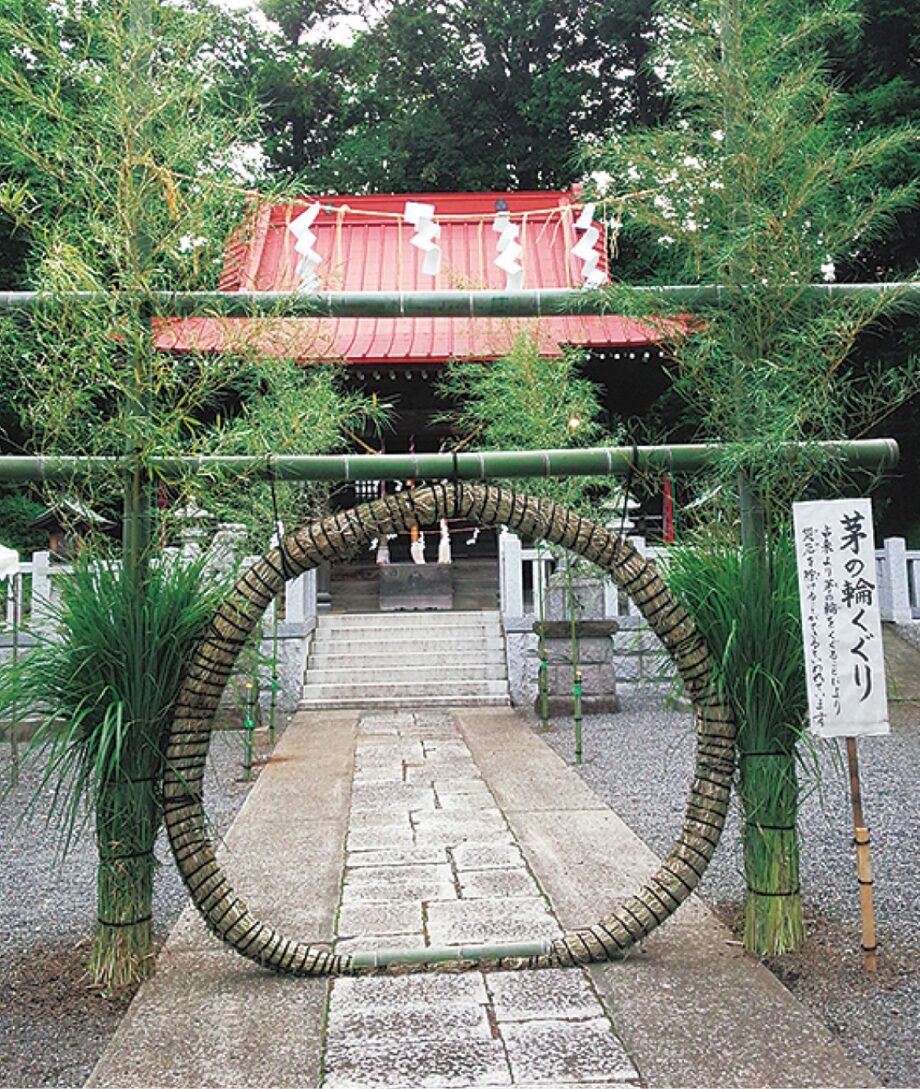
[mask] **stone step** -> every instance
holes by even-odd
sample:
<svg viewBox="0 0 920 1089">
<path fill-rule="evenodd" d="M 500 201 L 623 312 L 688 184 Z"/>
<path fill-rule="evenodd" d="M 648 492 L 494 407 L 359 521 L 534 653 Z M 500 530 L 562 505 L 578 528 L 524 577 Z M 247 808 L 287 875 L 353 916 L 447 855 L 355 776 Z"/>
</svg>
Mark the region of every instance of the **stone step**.
<svg viewBox="0 0 920 1089">
<path fill-rule="evenodd" d="M 352 662 L 370 665 L 383 670 L 398 667 L 417 662 L 426 666 L 453 667 L 470 667 L 480 664 L 491 664 L 505 661 L 501 641 L 496 640 L 488 645 L 478 642 L 460 645 L 447 641 L 442 645 L 432 645 L 433 641 L 394 645 L 391 640 L 385 643 L 365 644 L 358 642 L 346 645 L 326 644 L 314 647 L 308 658 L 308 668 L 345 668 Z"/>
<path fill-rule="evenodd" d="M 346 697 L 360 704 L 367 698 L 381 697 L 399 700 L 415 697 L 425 699 L 431 696 L 443 696 L 459 704 L 465 703 L 467 697 L 491 697 L 500 700 L 508 697 L 508 681 L 494 679 L 475 681 L 460 681 L 455 683 L 449 680 L 413 682 L 409 681 L 400 682 L 387 679 L 357 683 L 316 683 L 308 676 L 302 695 L 304 700 L 324 700 Z"/>
<path fill-rule="evenodd" d="M 422 612 L 340 613 L 323 614 L 319 618 L 319 630 L 335 630 L 372 627 L 377 629 L 410 628 L 417 626 L 424 628 L 442 627 L 452 630 L 464 628 L 500 628 L 498 611 L 469 611 L 429 610 Z"/>
<path fill-rule="evenodd" d="M 358 698 L 346 695 L 340 697 L 322 699 L 304 698 L 299 705 L 300 710 L 322 710 L 364 708 L 411 709 L 415 708 L 489 706 L 507 706 L 511 703 L 508 694 L 499 697 L 494 696 L 467 695 L 461 698 L 449 695 L 409 696 L 365 696 Z"/>
<path fill-rule="evenodd" d="M 383 663 L 388 657 L 394 661 L 424 657 L 441 660 L 496 658 L 503 658 L 503 641 L 499 636 L 463 638 L 445 638 L 401 635 L 381 636 L 378 632 L 376 638 L 357 638 L 350 635 L 338 637 L 319 637 L 315 639 L 311 652 L 311 660 L 324 661 L 332 657 L 346 657 L 355 656 L 379 658 Z"/>
<path fill-rule="evenodd" d="M 320 616 L 307 666 L 302 706 L 316 708 L 355 706 L 507 705 L 509 696 L 502 631 L 497 611 L 428 612 L 399 613 L 331 614 Z"/>
<path fill-rule="evenodd" d="M 453 647 L 460 653 L 473 653 L 488 650 L 489 654 L 499 653 L 504 644 L 504 640 L 499 632 L 482 632 L 477 634 L 445 635 L 434 633 L 427 635 L 413 631 L 381 632 L 379 628 L 363 631 L 359 628 L 348 628 L 341 632 L 332 633 L 317 632 L 312 645 L 318 650 L 334 650 L 340 653 L 376 653 L 382 650 L 422 653 L 449 650 Z"/>
<path fill-rule="evenodd" d="M 466 664 L 432 664 L 426 657 L 419 659 L 418 663 L 381 666 L 376 662 L 354 659 L 347 663 L 335 666 L 310 664 L 308 678 L 309 684 L 363 684 L 380 680 L 384 678 L 389 682 L 459 682 L 495 680 L 507 681 L 507 672 L 504 662 L 495 661 Z"/>
</svg>

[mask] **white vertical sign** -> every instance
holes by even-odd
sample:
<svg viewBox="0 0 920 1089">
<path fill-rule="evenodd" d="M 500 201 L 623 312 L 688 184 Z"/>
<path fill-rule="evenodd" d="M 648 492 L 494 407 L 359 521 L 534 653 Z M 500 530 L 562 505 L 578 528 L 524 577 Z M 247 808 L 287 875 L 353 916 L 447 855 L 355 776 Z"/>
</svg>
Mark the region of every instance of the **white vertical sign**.
<svg viewBox="0 0 920 1089">
<path fill-rule="evenodd" d="M 885 735 L 889 730 L 871 504 L 869 498 L 793 504 L 793 512 L 811 729 L 823 737 Z"/>
</svg>

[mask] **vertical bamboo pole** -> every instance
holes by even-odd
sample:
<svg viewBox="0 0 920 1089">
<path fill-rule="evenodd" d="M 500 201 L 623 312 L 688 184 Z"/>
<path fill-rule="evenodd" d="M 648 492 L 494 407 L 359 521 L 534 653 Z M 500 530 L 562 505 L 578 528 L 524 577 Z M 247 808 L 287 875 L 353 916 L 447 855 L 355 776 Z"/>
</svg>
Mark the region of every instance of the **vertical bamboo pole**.
<svg viewBox="0 0 920 1089">
<path fill-rule="evenodd" d="M 846 737 L 846 746 L 857 861 L 857 875 L 859 886 L 863 953 L 865 970 L 871 972 L 877 969 L 877 949 L 873 897 L 873 882 L 870 849 L 870 835 L 863 816 L 856 738 Z"/>
<path fill-rule="evenodd" d="M 549 730 L 548 687 L 548 663 L 545 628 L 546 620 L 546 596 L 547 584 L 543 562 L 538 553 L 538 562 L 533 565 L 535 590 L 539 595 L 539 668 L 538 681 L 542 728 L 545 732 Z"/>
<path fill-rule="evenodd" d="M 130 461 L 126 475 L 123 511 L 123 561 L 126 572 L 140 572 L 148 556 L 152 528 L 151 521 L 150 484 L 141 462 L 141 438 L 150 409 L 150 364 L 153 350 L 152 335 L 152 307 L 149 302 L 131 303 L 131 316 L 138 324 L 134 341 L 129 400 L 130 425 L 126 438 L 126 452 Z M 139 165 L 148 150 L 142 145 L 146 125 L 139 118 L 132 142 L 139 141 L 141 146 L 128 146 L 126 155 L 134 160 L 129 171 L 130 189 L 124 198 L 129 202 L 126 210 L 133 228 L 133 286 L 146 294 L 148 287 L 146 279 L 150 257 L 151 242 L 146 223 L 142 191 L 145 169 Z M 149 92 L 152 33 L 152 15 L 150 0 L 130 0 L 128 23 L 131 65 L 129 90 L 132 110 L 140 110 Z"/>
<path fill-rule="evenodd" d="M 568 605 L 570 616 L 570 630 L 573 688 L 573 711 L 575 735 L 575 761 L 578 765 L 581 761 L 581 729 L 582 725 L 581 706 L 581 673 L 579 667 L 579 651 L 577 631 L 577 604 L 575 595 L 572 556 L 567 553 L 565 557 L 566 567 L 566 582 Z"/>
<path fill-rule="evenodd" d="M 765 522 L 762 495 L 759 490 L 750 481 L 746 473 L 740 472 L 737 478 L 740 516 L 742 548 L 749 551 L 763 552 L 765 545 Z"/>
<path fill-rule="evenodd" d="M 248 680 L 245 685 L 244 734 L 243 767 L 245 781 L 250 781 L 252 777 L 255 720 L 256 686 L 252 680 Z"/>
<path fill-rule="evenodd" d="M 20 617 L 20 608 L 22 588 L 22 576 L 18 573 L 10 575 L 9 584 L 13 597 L 12 665 L 15 671 L 18 661 L 18 652 Z M 18 727 L 18 701 L 14 700 L 11 709 L 10 736 L 11 746 L 11 782 L 14 786 L 18 781 L 19 762 Z"/>
<path fill-rule="evenodd" d="M 549 729 L 548 692 L 548 663 L 545 636 L 545 624 L 541 621 L 540 631 L 539 666 L 538 679 L 542 728 L 546 733 Z"/>
<path fill-rule="evenodd" d="M 278 614 L 280 598 L 276 596 L 273 607 L 272 632 L 272 654 L 269 722 L 269 741 L 272 746 L 275 740 L 277 705 L 277 697 L 279 686 L 278 659 L 279 639 L 279 621 Z"/>
<path fill-rule="evenodd" d="M 580 670 L 576 670 L 574 677 L 573 690 L 573 706 L 575 737 L 575 764 L 582 764 L 582 674 Z"/>
</svg>

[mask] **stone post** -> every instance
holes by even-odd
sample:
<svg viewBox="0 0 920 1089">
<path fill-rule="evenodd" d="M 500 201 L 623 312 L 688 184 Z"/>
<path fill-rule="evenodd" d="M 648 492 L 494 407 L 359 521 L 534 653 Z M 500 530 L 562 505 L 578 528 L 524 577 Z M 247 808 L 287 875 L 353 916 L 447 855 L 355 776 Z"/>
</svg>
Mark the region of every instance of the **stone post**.
<svg viewBox="0 0 920 1089">
<path fill-rule="evenodd" d="M 218 527 L 212 540 L 209 551 L 208 566 L 221 573 L 227 573 L 232 570 L 237 560 L 241 558 L 242 546 L 248 532 L 246 525 L 241 523 L 221 523 Z"/>
<path fill-rule="evenodd" d="M 618 629 L 618 622 L 611 620 L 575 620 L 575 633 L 578 645 L 578 666 L 582 679 L 581 709 L 584 714 L 598 714 L 619 711 L 620 705 L 616 690 L 616 679 L 614 670 L 612 636 Z M 552 620 L 545 623 L 545 639 L 548 667 L 548 706 L 550 716 L 572 715 L 574 711 L 571 624 L 570 620 Z M 540 714 L 539 695 L 533 708 Z M 533 624 L 536 632 L 540 625 Z"/>
<path fill-rule="evenodd" d="M 45 550 L 33 553 L 32 560 L 31 626 L 34 632 L 42 632 L 47 631 L 51 625 L 52 590 L 50 574 L 51 565 L 49 551 Z"/>
<path fill-rule="evenodd" d="M 910 594 L 906 539 L 899 537 L 884 540 L 884 556 L 888 582 L 890 618 L 895 623 L 909 623 L 913 620 Z"/>
<path fill-rule="evenodd" d="M 499 535 L 500 585 L 501 616 L 518 618 L 524 616 L 523 588 L 522 545 L 518 535 L 504 529 Z"/>
<path fill-rule="evenodd" d="M 189 562 L 195 559 L 200 553 L 206 533 L 206 525 L 210 516 L 207 512 L 193 503 L 191 503 L 175 512 L 175 516 L 179 524 L 180 554 L 183 562 Z"/>
</svg>

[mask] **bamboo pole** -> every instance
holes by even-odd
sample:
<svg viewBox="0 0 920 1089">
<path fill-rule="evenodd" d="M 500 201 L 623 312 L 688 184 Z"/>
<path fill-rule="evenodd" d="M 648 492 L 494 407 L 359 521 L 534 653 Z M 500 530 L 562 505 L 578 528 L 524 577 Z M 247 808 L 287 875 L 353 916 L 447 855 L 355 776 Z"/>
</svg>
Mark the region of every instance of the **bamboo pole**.
<svg viewBox="0 0 920 1089">
<path fill-rule="evenodd" d="M 548 663 L 545 628 L 546 620 L 545 616 L 546 604 L 546 584 L 543 578 L 544 570 L 542 562 L 534 568 L 535 573 L 539 570 L 539 575 L 534 577 L 534 594 L 539 593 L 539 632 L 538 636 L 539 658 L 538 686 L 542 728 L 547 733 L 549 729 L 548 681 Z"/>
<path fill-rule="evenodd" d="M 582 764 L 582 672 L 577 668 L 574 673 L 573 688 L 573 706 L 575 749 L 575 764 Z"/>
<path fill-rule="evenodd" d="M 863 953 L 865 970 L 872 973 L 877 967 L 877 945 L 873 898 L 873 882 L 870 849 L 870 836 L 863 817 L 856 737 L 846 737 L 846 743 L 854 832 L 857 860 L 857 875 L 859 886 Z"/>
<path fill-rule="evenodd" d="M 459 947 L 421 947 L 414 949 L 384 949 L 368 952 L 357 952 L 351 955 L 351 965 L 355 968 L 372 968 L 396 965 L 412 965 L 451 962 L 469 962 L 499 960 L 514 958 L 526 959 L 546 955 L 550 949 L 550 942 L 531 942 L 527 943 L 484 944 Z"/>
<path fill-rule="evenodd" d="M 244 746 L 243 753 L 243 776 L 245 781 L 251 781 L 252 773 L 254 749 L 254 732 L 256 724 L 256 705 L 257 695 L 254 680 L 248 680 L 245 685 L 243 735 Z"/>
<path fill-rule="evenodd" d="M 279 600 L 277 596 L 273 603 L 272 628 L 272 647 L 270 703 L 269 714 L 269 743 L 273 746 L 275 742 L 276 730 L 277 701 L 279 686 L 278 654 L 279 650 L 279 620 L 278 616 Z"/>
<path fill-rule="evenodd" d="M 152 382 L 151 375 L 155 350 L 152 321 L 152 303 L 145 292 L 129 292 L 124 300 L 131 320 L 137 324 L 138 337 L 126 374 L 126 420 L 122 539 L 126 570 L 143 573 L 152 542 L 151 481 L 144 471 L 141 453 L 141 443 L 151 411 Z M 150 262 L 151 242 L 143 193 L 146 169 L 143 163 L 148 154 L 146 144 L 149 126 L 138 112 L 144 113 L 151 91 L 151 74 L 153 27 L 150 0 L 130 0 L 128 18 L 131 69 L 129 81 L 132 128 L 125 154 L 130 168 L 122 198 L 130 231 L 136 284 L 143 287 Z"/>
<path fill-rule="evenodd" d="M 18 663 L 19 635 L 21 620 L 22 575 L 17 571 L 9 577 L 9 588 L 13 595 L 12 667 L 15 671 Z M 18 737 L 19 715 L 18 700 L 14 699 L 10 712 L 11 772 L 11 782 L 14 786 L 18 783 L 19 771 L 19 741 Z"/>
<path fill-rule="evenodd" d="M 247 474 L 254 478 L 299 481 L 414 480 L 515 478 L 567 476 L 626 476 L 635 457 L 635 471 L 661 470 L 665 466 L 676 472 L 694 472 L 710 466 L 728 448 L 720 444 L 677 444 L 673 445 L 525 451 L 489 451 L 458 454 L 433 454 L 226 456 L 149 457 L 145 464 L 148 473 L 161 479 L 181 479 L 190 475 Z M 124 459 L 108 456 L 10 456 L 0 457 L 0 482 L 66 482 L 103 471 L 119 471 L 125 467 Z M 847 467 L 880 470 L 896 465 L 899 455 L 898 445 L 892 438 L 818 443 L 813 446 L 839 458 Z M 789 450 L 798 444 L 788 443 Z"/>
<path fill-rule="evenodd" d="M 483 290 L 469 291 L 421 291 L 333 292 L 310 294 L 284 291 L 190 292 L 157 291 L 145 295 L 159 313 L 177 317 L 217 315 L 229 317 L 362 317 L 385 318 L 412 317 L 538 317 L 569 314 L 609 314 L 617 310 L 616 292 L 561 288 L 507 292 Z M 616 285 L 637 299 L 647 299 L 649 316 L 664 305 L 686 307 L 729 305 L 736 297 L 736 290 L 722 285 Z M 920 299 L 920 282 L 789 285 L 789 292 L 828 302 L 856 298 L 876 298 L 885 294 L 899 294 L 912 299 Z M 99 305 L 110 298 L 105 291 L 70 292 L 53 294 L 31 291 L 0 291 L 0 311 L 31 310 L 59 301 Z"/>
</svg>

